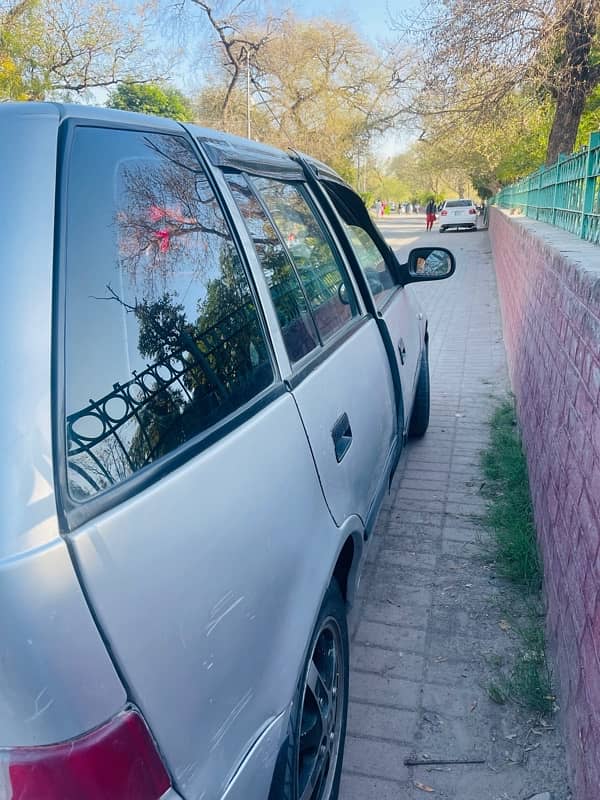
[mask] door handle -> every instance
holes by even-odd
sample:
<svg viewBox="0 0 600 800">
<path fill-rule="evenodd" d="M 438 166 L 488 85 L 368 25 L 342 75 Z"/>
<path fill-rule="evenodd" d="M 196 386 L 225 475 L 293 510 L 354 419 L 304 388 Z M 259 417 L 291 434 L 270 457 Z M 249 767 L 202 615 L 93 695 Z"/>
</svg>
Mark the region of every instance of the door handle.
<svg viewBox="0 0 600 800">
<path fill-rule="evenodd" d="M 337 462 L 339 463 L 345 456 L 352 442 L 352 431 L 347 413 L 344 412 L 339 418 L 334 425 L 331 432 Z"/>
<path fill-rule="evenodd" d="M 406 349 L 404 341 L 401 337 L 398 343 L 398 347 L 400 358 L 401 364 L 404 365 L 406 356 Z"/>
</svg>

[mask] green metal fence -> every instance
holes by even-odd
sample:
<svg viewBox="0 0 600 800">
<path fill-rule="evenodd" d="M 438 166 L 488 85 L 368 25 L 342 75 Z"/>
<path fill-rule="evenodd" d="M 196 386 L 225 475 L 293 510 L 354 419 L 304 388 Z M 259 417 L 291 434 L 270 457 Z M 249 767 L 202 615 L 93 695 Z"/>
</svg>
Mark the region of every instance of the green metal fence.
<svg viewBox="0 0 600 800">
<path fill-rule="evenodd" d="M 553 166 L 540 168 L 529 176 L 503 189 L 492 199 L 492 203 L 506 209 L 517 210 L 529 217 L 557 226 L 594 243 L 600 243 L 600 131 L 590 134 L 589 144 L 570 156 L 561 156 Z"/>
</svg>

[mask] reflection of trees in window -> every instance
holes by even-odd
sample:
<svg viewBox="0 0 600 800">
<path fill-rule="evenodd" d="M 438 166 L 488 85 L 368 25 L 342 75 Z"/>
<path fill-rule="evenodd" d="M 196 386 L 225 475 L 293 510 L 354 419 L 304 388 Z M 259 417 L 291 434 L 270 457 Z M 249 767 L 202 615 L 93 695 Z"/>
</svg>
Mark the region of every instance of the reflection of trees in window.
<svg viewBox="0 0 600 800">
<path fill-rule="evenodd" d="M 298 361 L 317 346 L 319 340 L 306 296 L 302 288 L 297 274 L 287 253 L 260 202 L 243 176 L 232 174 L 226 177 L 234 198 L 241 212 L 253 241 L 258 258 L 273 300 L 288 352 L 292 361 Z"/>
<path fill-rule="evenodd" d="M 314 315 L 319 332 L 324 340 L 339 329 L 352 315 L 354 308 L 342 303 L 337 292 L 343 280 L 335 255 L 300 186 L 264 178 L 259 178 L 254 182 L 286 244 L 301 281 L 303 289 Z"/>
<path fill-rule="evenodd" d="M 204 278 L 206 268 L 218 264 L 221 248 L 225 245 L 230 247 L 230 237 L 205 174 L 186 143 L 177 137 L 147 136 L 144 140 L 148 153 L 147 157 L 126 160 L 120 169 L 120 205 L 116 213 L 121 268 L 130 278 L 134 287 L 140 278 L 142 287 L 146 291 L 153 292 L 160 279 L 163 285 L 179 271 L 191 269 L 194 277 Z"/>
<path fill-rule="evenodd" d="M 74 496 L 83 498 L 118 482 L 202 432 L 252 398 L 272 381 L 273 375 L 260 323 L 244 270 L 202 169 L 184 143 L 173 137 L 146 137 L 153 161 L 130 159 L 121 170 L 120 204 L 117 209 L 118 253 L 107 254 L 130 279 L 130 286 L 122 289 L 123 297 L 108 283 L 104 297 L 85 298 L 93 302 L 112 301 L 137 323 L 137 352 L 148 364 L 142 371 L 133 370 L 127 383 L 116 382 L 105 395 L 67 417 L 68 454 Z"/>
</svg>

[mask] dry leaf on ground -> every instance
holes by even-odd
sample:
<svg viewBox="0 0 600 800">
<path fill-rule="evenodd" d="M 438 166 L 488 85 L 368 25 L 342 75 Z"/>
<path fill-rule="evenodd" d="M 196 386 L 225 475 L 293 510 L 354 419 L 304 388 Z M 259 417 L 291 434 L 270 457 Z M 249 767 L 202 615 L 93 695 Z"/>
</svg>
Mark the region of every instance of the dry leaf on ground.
<svg viewBox="0 0 600 800">
<path fill-rule="evenodd" d="M 431 793 L 435 791 L 432 787 L 417 781 L 414 782 L 415 787 L 425 792 Z"/>
</svg>

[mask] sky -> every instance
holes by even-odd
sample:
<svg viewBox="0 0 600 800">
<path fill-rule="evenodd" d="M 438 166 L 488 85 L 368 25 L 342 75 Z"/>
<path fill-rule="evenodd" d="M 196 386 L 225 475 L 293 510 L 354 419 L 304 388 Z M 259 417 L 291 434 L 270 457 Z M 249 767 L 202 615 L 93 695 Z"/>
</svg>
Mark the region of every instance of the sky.
<svg viewBox="0 0 600 800">
<path fill-rule="evenodd" d="M 312 15 L 316 16 L 323 15 L 342 21 L 349 21 L 365 36 L 374 41 L 394 35 L 392 28 L 392 19 L 404 16 L 407 11 L 416 11 L 418 7 L 418 0 L 346 0 L 342 2 L 333 1 L 330 5 L 325 5 L 322 0 L 301 0 L 297 4 L 298 12 L 306 16 Z"/>
</svg>

